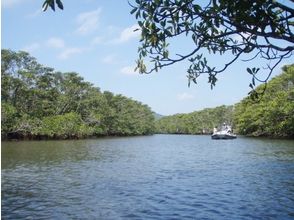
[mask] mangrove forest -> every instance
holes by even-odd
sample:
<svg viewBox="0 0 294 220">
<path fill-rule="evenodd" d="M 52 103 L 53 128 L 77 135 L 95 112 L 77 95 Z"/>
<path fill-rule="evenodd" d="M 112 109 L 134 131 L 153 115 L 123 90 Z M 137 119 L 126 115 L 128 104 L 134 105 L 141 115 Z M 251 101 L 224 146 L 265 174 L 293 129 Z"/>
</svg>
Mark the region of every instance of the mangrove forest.
<svg viewBox="0 0 294 220">
<path fill-rule="evenodd" d="M 235 133 L 250 136 L 263 136 L 279 138 L 294 138 L 294 64 L 282 67 L 283 72 L 270 80 L 267 84 L 262 84 L 256 87 L 256 92 L 264 94 L 256 101 L 249 95 L 235 105 L 209 108 L 186 114 L 177 114 L 169 116 L 160 116 L 152 111 L 150 107 L 125 96 L 107 91 L 102 92 L 99 88 L 86 81 L 77 72 L 60 72 L 53 69 L 39 64 L 35 58 L 22 51 L 18 52 L 2 49 L 1 72 L 1 139 L 66 139 L 105 136 L 115 136 L 146 135 L 155 133 L 176 134 L 210 134 L 213 128 L 218 126 L 224 122 L 233 126 Z"/>
<path fill-rule="evenodd" d="M 213 108 L 208 108 L 203 110 L 185 114 L 178 114 L 164 117 L 156 121 L 156 132 L 159 133 L 186 134 L 207 134 L 212 132 L 212 128 L 216 127 L 225 122 L 225 123 L 233 125 L 234 131 L 238 134 L 249 136 L 263 136 L 275 138 L 294 138 L 294 64 L 282 67 L 283 72 L 279 75 L 273 78 L 266 84 L 259 85 L 256 89 L 257 93 L 262 94 L 258 99 L 254 99 L 249 95 L 238 103 L 232 106 L 221 106 Z"/>
<path fill-rule="evenodd" d="M 1 115 L 1 134 L 2 138 L 29 139 L 57 139 L 80 138 L 94 136 L 116 136 L 152 134 L 154 131 L 154 117 L 150 107 L 132 99 L 119 95 L 115 95 L 108 91 L 101 92 L 99 88 L 84 80 L 78 73 L 72 72 L 63 73 L 54 71 L 54 69 L 40 64 L 26 52 L 16 52 L 9 50 L 2 50 L 1 71 L 1 90 L 2 94 Z"/>
</svg>

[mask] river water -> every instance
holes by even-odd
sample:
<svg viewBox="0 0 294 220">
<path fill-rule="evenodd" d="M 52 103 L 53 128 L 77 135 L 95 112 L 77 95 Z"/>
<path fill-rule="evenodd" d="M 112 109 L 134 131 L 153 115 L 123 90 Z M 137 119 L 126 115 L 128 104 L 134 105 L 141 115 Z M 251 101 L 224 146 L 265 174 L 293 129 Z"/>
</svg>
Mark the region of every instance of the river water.
<svg viewBox="0 0 294 220">
<path fill-rule="evenodd" d="M 2 219 L 294 219 L 294 141 L 245 138 L 240 137 L 234 140 L 211 140 L 209 136 L 179 135 L 155 135 L 153 136 L 63 141 L 36 141 L 2 142 Z"/>
</svg>

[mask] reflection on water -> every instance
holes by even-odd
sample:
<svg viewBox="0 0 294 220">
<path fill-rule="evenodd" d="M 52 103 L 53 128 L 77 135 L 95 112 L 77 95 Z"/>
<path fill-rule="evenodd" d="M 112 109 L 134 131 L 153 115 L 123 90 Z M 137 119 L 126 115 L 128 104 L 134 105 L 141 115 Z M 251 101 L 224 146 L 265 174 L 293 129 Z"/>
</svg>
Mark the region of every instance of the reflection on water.
<svg viewBox="0 0 294 220">
<path fill-rule="evenodd" d="M 294 141 L 241 138 L 234 140 L 211 140 L 209 136 L 203 136 L 155 135 L 155 136 L 124 138 L 103 138 L 95 140 L 10 142 L 2 143 L 2 219 L 290 219 L 294 217 Z"/>
</svg>

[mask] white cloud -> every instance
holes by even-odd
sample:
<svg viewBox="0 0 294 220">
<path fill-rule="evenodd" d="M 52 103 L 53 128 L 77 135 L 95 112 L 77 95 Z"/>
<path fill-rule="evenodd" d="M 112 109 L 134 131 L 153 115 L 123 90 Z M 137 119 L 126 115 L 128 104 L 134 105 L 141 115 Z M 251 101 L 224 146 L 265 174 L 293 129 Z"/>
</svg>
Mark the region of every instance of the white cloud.
<svg viewBox="0 0 294 220">
<path fill-rule="evenodd" d="M 102 61 L 104 63 L 108 64 L 112 64 L 116 63 L 116 59 L 117 61 L 116 56 L 117 55 L 110 54 L 112 55 L 109 55 L 103 58 Z"/>
<path fill-rule="evenodd" d="M 58 38 L 53 37 L 49 39 L 46 43 L 47 46 L 51 48 L 64 48 L 65 46 L 65 44 L 63 40 L 64 39 Z"/>
<path fill-rule="evenodd" d="M 132 26 L 124 29 L 120 34 L 119 38 L 115 39 L 114 42 L 115 43 L 123 43 L 128 41 L 134 38 L 138 38 L 139 37 L 141 33 L 139 29 L 138 31 L 139 27 L 140 29 L 139 25 L 136 24 Z"/>
<path fill-rule="evenodd" d="M 73 47 L 71 48 L 67 48 L 62 51 L 59 55 L 58 57 L 59 59 L 63 59 L 64 60 L 69 58 L 74 55 L 79 54 L 85 51 L 85 49 L 83 48 L 77 48 Z"/>
<path fill-rule="evenodd" d="M 126 67 L 122 67 L 120 71 L 122 74 L 129 75 L 138 75 L 138 72 L 133 71 L 135 70 L 135 66 L 124 66 Z"/>
<path fill-rule="evenodd" d="M 98 9 L 93 11 L 87 12 L 82 13 L 77 16 L 77 22 L 79 26 L 78 27 L 76 31 L 76 33 L 83 35 L 85 35 L 90 33 L 94 31 L 98 28 L 98 24 L 100 16 L 101 10 L 99 7 Z"/>
<path fill-rule="evenodd" d="M 38 43 L 33 43 L 29 45 L 28 45 L 21 49 L 21 50 L 31 53 L 34 51 L 38 50 L 40 48 L 40 44 Z"/>
<path fill-rule="evenodd" d="M 194 99 L 194 96 L 190 94 L 183 92 L 185 93 L 178 94 L 177 96 L 177 100 L 182 101 Z"/>
<path fill-rule="evenodd" d="M 103 37 L 98 37 L 100 36 L 96 37 L 92 40 L 92 44 L 94 44 L 94 45 L 103 43 Z"/>
</svg>

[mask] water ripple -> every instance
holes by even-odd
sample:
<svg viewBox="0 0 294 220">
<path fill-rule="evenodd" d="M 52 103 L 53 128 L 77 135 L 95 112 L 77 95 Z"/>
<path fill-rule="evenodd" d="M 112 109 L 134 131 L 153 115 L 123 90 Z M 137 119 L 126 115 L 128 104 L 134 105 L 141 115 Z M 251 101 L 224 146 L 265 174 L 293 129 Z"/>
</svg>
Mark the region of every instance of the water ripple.
<svg viewBox="0 0 294 220">
<path fill-rule="evenodd" d="M 245 219 L 293 219 L 294 213 L 294 146 L 293 141 L 272 141 L 240 138 L 233 141 L 212 141 L 206 136 L 157 135 L 148 137 L 121 138 L 75 141 L 23 142 L 2 144 L 2 219 L 9 219 Z"/>
</svg>

